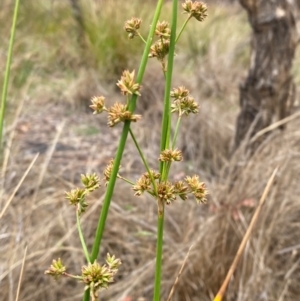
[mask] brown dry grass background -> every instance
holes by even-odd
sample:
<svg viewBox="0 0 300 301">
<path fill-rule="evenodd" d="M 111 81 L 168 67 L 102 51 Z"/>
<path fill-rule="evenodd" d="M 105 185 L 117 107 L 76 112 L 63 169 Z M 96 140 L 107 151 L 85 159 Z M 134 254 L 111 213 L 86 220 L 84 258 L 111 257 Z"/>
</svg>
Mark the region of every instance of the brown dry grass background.
<svg viewBox="0 0 300 301">
<path fill-rule="evenodd" d="M 81 300 L 83 285 L 67 279 L 56 282 L 42 274 L 54 258 L 61 257 L 71 272 L 79 273 L 84 260 L 75 226 L 75 213 L 64 198 L 64 191 L 74 188 L 81 173 L 90 172 L 102 173 L 103 168 L 115 152 L 120 128 L 108 129 L 102 116 L 96 117 L 86 110 L 90 96 L 103 93 L 112 102 L 121 97 L 115 88 L 119 70 L 126 67 L 135 68 L 140 56 L 141 47 L 135 40 L 132 46 L 122 31 L 123 21 L 139 12 L 149 24 L 151 2 L 128 4 L 120 0 L 118 10 L 107 1 L 86 1 L 84 8 L 91 31 L 84 41 L 85 45 L 78 43 L 78 27 L 72 16 L 68 1 L 49 1 L 22 2 L 15 47 L 9 96 L 8 119 L 6 125 L 6 159 L 1 178 L 1 211 L 36 153 L 40 155 L 0 222 L 0 300 L 14 300 L 25 246 L 28 250 L 19 300 Z M 179 143 L 184 152 L 185 161 L 174 169 L 173 176 L 182 178 L 185 174 L 198 173 L 210 189 L 209 203 L 202 207 L 190 202 L 178 202 L 167 208 L 164 245 L 162 301 L 166 298 L 189 248 L 194 245 L 172 300 L 210 301 L 219 288 L 232 261 L 268 179 L 275 167 L 279 165 L 279 172 L 255 229 L 228 289 L 226 301 L 298 301 L 300 297 L 300 143 L 299 118 L 288 123 L 285 132 L 274 130 L 251 158 L 243 148 L 232 156 L 231 147 L 238 108 L 238 85 L 246 74 L 249 60 L 250 32 L 244 12 L 236 5 L 222 6 L 211 1 L 209 18 L 204 24 L 190 24 L 177 50 L 174 84 L 185 84 L 202 106 L 199 115 L 183 122 Z M 134 197 L 128 186 L 119 181 L 114 195 L 101 251 L 101 259 L 108 251 L 121 257 L 123 263 L 115 283 L 102 294 L 101 300 L 151 300 L 154 270 L 156 223 L 156 206 L 151 199 Z M 151 60 L 143 86 L 143 95 L 138 104 L 138 111 L 143 114 L 143 120 L 133 127 L 152 167 L 157 165 L 163 83 L 158 64 Z M 11 0 L 3 0 L 0 4 L 0 68 L 4 70 L 13 4 Z M 83 218 L 83 228 L 89 247 L 91 246 L 104 192 L 103 188 L 91 198 L 88 211 Z M 144 170 L 133 144 L 129 139 L 122 165 L 122 173 L 134 180 Z M 295 61 L 294 73 L 296 82 L 300 83 L 299 54 Z M 164 8 L 166 17 L 170 8 L 167 3 Z"/>
</svg>

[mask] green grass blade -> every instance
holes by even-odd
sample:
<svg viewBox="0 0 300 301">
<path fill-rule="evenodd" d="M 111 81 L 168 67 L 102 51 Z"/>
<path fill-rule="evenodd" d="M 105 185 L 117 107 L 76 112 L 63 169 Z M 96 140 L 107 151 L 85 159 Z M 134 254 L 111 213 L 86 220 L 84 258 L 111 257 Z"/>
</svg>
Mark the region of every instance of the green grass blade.
<svg viewBox="0 0 300 301">
<path fill-rule="evenodd" d="M 3 85 L 1 102 L 0 117 L 0 148 L 2 149 L 3 128 L 4 120 L 6 105 L 8 86 L 10 74 L 10 69 L 12 58 L 12 54 L 15 35 L 17 19 L 18 15 L 19 7 L 19 0 L 16 0 L 14 8 L 13 22 L 12 23 L 11 29 L 11 33 L 7 58 L 6 66 Z"/>
</svg>

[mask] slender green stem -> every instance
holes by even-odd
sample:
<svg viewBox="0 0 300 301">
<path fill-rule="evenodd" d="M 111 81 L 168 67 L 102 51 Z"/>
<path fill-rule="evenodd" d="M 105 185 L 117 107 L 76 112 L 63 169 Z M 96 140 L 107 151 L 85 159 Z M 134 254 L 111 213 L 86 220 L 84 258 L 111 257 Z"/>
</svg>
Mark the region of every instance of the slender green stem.
<svg viewBox="0 0 300 301">
<path fill-rule="evenodd" d="M 165 174 L 165 178 L 168 179 L 169 173 L 171 166 L 171 162 L 166 162 L 165 169 L 164 170 Z"/>
<path fill-rule="evenodd" d="M 154 287 L 155 285 L 153 300 L 155 301 L 159 301 L 160 299 L 160 285 L 161 281 L 162 265 L 162 260 L 163 242 L 163 238 L 164 218 L 164 209 L 159 216 L 158 214 L 157 227 L 157 236 L 156 257 L 156 263 L 155 276 L 155 280 Z"/>
<path fill-rule="evenodd" d="M 5 113 L 6 105 L 6 101 L 7 95 L 8 85 L 10 74 L 10 68 L 11 64 L 13 47 L 17 20 L 19 8 L 19 0 L 16 0 L 15 2 L 13 20 L 11 28 L 11 33 L 8 52 L 7 57 L 6 67 L 5 71 L 3 87 L 2 92 L 1 106 L 0 113 L 0 148 L 2 148 L 2 144 L 3 126 Z"/>
<path fill-rule="evenodd" d="M 171 108 L 170 103 L 170 95 L 172 80 L 173 69 L 173 65 L 175 49 L 176 30 L 177 22 L 177 10 L 178 0 L 173 0 L 172 17 L 171 33 L 170 40 L 170 46 L 169 51 L 167 68 L 166 77 L 165 91 L 164 98 L 164 107 L 162 124 L 161 137 L 160 150 L 162 151 L 169 147 L 170 136 L 170 132 L 171 128 L 170 123 L 171 122 L 170 115 Z M 160 162 L 160 173 L 163 174 L 164 162 Z"/>
<path fill-rule="evenodd" d="M 140 33 L 141 32 L 137 32 L 138 35 L 145 44 L 148 43 L 146 41 Z"/>
<path fill-rule="evenodd" d="M 138 143 L 130 127 L 130 134 L 133 140 L 141 158 L 146 169 L 148 173 L 151 180 L 151 182 L 156 196 L 157 192 L 157 189 L 155 181 L 153 175 L 150 170 L 149 165 L 146 160 L 142 151 L 138 144 Z"/>
<path fill-rule="evenodd" d="M 162 151 L 169 147 L 171 126 L 171 120 L 170 115 L 171 111 L 170 98 L 171 85 L 172 81 L 173 67 L 174 55 L 175 51 L 177 19 L 177 14 L 178 0 L 173 0 L 172 7 L 172 20 L 170 41 L 170 45 L 168 57 L 168 62 L 166 75 L 166 79 L 164 101 L 164 108 L 162 126 L 161 139 L 160 150 Z M 162 267 L 163 234 L 164 218 L 164 204 L 158 199 L 158 217 L 157 226 L 158 230 L 157 235 L 156 258 L 155 281 L 154 286 L 154 290 L 153 301 L 160 301 L 160 294 Z M 162 175 L 163 170 L 167 168 L 167 165 L 161 162 L 160 167 L 160 171 Z M 164 172 L 162 176 L 162 181 L 167 181 L 167 177 L 168 173 Z"/>
<path fill-rule="evenodd" d="M 110 204 L 111 199 L 113 194 L 114 188 L 116 181 L 121 160 L 125 146 L 130 126 L 130 122 L 126 121 L 124 125 L 122 134 L 120 139 L 119 144 L 114 161 L 114 164 L 112 169 L 111 176 L 109 181 L 104 199 L 102 208 L 96 232 L 95 240 L 93 246 L 91 256 L 91 261 L 94 262 L 98 255 L 103 234 Z"/>
<path fill-rule="evenodd" d="M 63 273 L 63 275 L 74 279 L 81 280 L 82 280 L 82 277 L 77 275 L 67 274 L 69 273 Z"/>
<path fill-rule="evenodd" d="M 172 149 L 174 149 L 176 144 L 178 134 L 181 121 L 181 116 L 179 116 L 179 117 L 176 124 L 175 131 L 172 143 Z"/>
<path fill-rule="evenodd" d="M 104 198 L 103 205 L 99 219 L 92 251 L 91 257 L 91 261 L 94 262 L 98 256 L 98 255 L 107 217 L 111 199 L 113 192 L 118 172 L 119 167 L 125 146 L 128 134 L 130 127 L 130 123 L 128 120 L 124 125 L 119 144 L 116 154 L 110 180 L 108 184 L 107 190 Z M 144 50 L 139 69 L 137 76 L 137 83 L 141 83 L 143 78 L 148 60 L 148 57 L 157 22 L 159 18 L 162 6 L 164 1 L 162 0 L 158 0 L 153 19 L 150 30 Z M 133 95 L 129 104 L 129 109 L 132 113 L 135 109 L 136 105 L 137 95 Z M 84 292 L 83 301 L 88 301 L 90 294 L 89 289 Z"/>
<path fill-rule="evenodd" d="M 117 177 L 122 180 L 131 185 L 135 185 L 135 183 L 121 176 Z"/>
<path fill-rule="evenodd" d="M 174 43 L 177 43 L 180 37 L 188 22 L 191 18 L 191 16 L 189 16 L 186 20 L 182 26 L 176 39 L 176 42 Z"/>
<path fill-rule="evenodd" d="M 77 228 L 78 230 L 79 236 L 82 246 L 86 259 L 88 263 L 91 263 L 89 253 L 86 246 L 84 239 L 84 238 L 81 227 L 80 219 L 79 214 L 77 209 L 76 211 Z"/>
</svg>

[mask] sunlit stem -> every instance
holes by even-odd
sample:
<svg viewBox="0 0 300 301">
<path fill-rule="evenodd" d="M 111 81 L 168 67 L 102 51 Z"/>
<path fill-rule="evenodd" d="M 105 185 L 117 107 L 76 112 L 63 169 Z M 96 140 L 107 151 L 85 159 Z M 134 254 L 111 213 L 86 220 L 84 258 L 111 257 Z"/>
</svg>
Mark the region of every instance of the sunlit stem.
<svg viewBox="0 0 300 301">
<path fill-rule="evenodd" d="M 140 156 L 147 171 L 151 180 L 151 181 L 155 194 L 157 194 L 157 188 L 153 174 L 152 174 L 148 164 L 142 151 L 133 133 L 131 127 L 130 129 L 130 134 L 138 151 Z"/>
<path fill-rule="evenodd" d="M 6 69 L 5 67 L 4 80 L 3 85 L 1 102 L 0 115 L 0 149 L 2 149 L 2 143 L 3 127 L 5 114 L 7 98 L 8 85 L 9 81 L 10 74 L 10 70 L 12 58 L 13 47 L 17 21 L 20 1 L 16 0 L 15 2 L 13 20 L 11 28 L 11 33 L 8 51 L 7 56 Z"/>
<path fill-rule="evenodd" d="M 131 185 L 135 185 L 135 183 L 121 176 L 118 176 L 118 178 L 122 180 Z"/>
<path fill-rule="evenodd" d="M 148 43 L 146 41 L 140 33 L 140 32 L 137 31 L 137 33 L 140 38 L 143 42 L 144 44 Z"/>
<path fill-rule="evenodd" d="M 174 150 L 176 143 L 178 134 L 181 121 L 181 116 L 179 116 L 179 117 L 176 124 L 174 135 L 172 143 L 172 149 Z"/>
<path fill-rule="evenodd" d="M 76 215 L 77 227 L 79 235 L 79 236 L 82 246 L 86 259 L 88 263 L 92 263 L 91 262 L 88 250 L 87 249 L 81 227 L 79 212 L 80 211 L 76 210 Z"/>
<path fill-rule="evenodd" d="M 181 35 L 187 24 L 191 18 L 191 16 L 189 16 L 186 20 L 182 26 L 176 39 L 175 43 L 177 43 Z"/>
<path fill-rule="evenodd" d="M 161 152 L 168 148 L 170 142 L 171 120 L 170 116 L 171 112 L 170 95 L 172 80 L 176 38 L 177 14 L 178 0 L 173 0 L 172 5 L 172 18 L 171 27 L 170 44 L 168 58 L 166 77 L 165 91 L 164 98 L 164 106 L 162 126 L 161 135 L 160 152 Z M 161 280 L 162 268 L 162 261 L 163 239 L 164 215 L 164 202 L 158 199 L 158 208 L 157 231 L 156 261 L 154 290 L 153 301 L 160 301 Z M 160 173 L 165 172 L 162 176 L 161 181 L 167 181 L 167 174 L 164 170 L 166 165 L 165 162 L 160 162 Z"/>
</svg>

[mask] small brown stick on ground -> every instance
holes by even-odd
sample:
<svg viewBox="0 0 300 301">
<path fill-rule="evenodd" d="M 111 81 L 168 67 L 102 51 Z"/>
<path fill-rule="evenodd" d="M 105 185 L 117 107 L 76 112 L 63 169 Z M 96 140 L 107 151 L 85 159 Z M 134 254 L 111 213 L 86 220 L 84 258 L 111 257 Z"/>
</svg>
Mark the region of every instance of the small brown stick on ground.
<svg viewBox="0 0 300 301">
<path fill-rule="evenodd" d="M 278 170 L 278 167 L 276 167 L 268 181 L 258 206 L 254 214 L 246 232 L 243 238 L 236 255 L 231 266 L 223 283 L 219 291 L 213 301 L 221 301 L 223 298 L 230 280 L 236 268 L 240 258 L 243 253 L 243 252 L 248 241 L 252 231 L 258 219 L 259 214 L 261 210 L 267 196 L 270 190 L 272 184 L 274 180 L 276 174 Z"/>
<path fill-rule="evenodd" d="M 182 273 L 187 260 L 189 256 L 189 254 L 193 246 L 194 245 L 191 245 L 186 255 L 179 272 L 176 278 L 169 295 L 167 301 L 171 301 L 172 298 L 174 294 L 175 290 L 176 287 L 179 281 L 179 279 Z"/>
<path fill-rule="evenodd" d="M 27 251 L 27 247 L 26 245 L 25 250 L 23 258 L 22 265 L 19 278 L 18 286 L 16 295 L 16 299 L 14 300 L 18 301 L 19 297 L 20 289 L 22 281 L 22 279 L 25 263 Z"/>
</svg>

